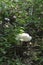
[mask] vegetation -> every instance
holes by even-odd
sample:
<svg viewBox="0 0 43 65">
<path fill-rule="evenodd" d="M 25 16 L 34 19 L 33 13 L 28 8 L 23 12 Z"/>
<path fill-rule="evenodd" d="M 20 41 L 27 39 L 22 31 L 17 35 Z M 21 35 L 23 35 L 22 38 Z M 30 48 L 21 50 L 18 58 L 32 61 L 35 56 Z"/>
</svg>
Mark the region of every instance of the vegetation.
<svg viewBox="0 0 43 65">
<path fill-rule="evenodd" d="M 43 65 L 43 0 L 0 0 L 0 65 Z M 20 33 L 24 33 L 22 32 L 28 33 L 31 37 L 32 35 L 32 38 L 31 43 L 26 46 L 25 45 L 25 49 L 24 46 L 21 46 L 21 42 L 17 40 L 16 41 L 16 36 Z"/>
</svg>

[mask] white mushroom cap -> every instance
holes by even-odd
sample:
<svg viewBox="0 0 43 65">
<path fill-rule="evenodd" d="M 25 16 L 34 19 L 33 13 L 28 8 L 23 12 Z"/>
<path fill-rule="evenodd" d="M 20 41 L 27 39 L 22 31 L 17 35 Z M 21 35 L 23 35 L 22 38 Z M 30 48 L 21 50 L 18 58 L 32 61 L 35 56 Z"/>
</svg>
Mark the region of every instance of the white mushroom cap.
<svg viewBox="0 0 43 65">
<path fill-rule="evenodd" d="M 5 18 L 5 20 L 10 21 L 10 19 L 9 18 Z"/>
<path fill-rule="evenodd" d="M 15 14 L 13 17 L 14 18 L 16 18 Z"/>
<path fill-rule="evenodd" d="M 32 37 L 28 34 L 26 33 L 22 33 L 17 35 L 16 40 L 24 41 L 26 41 L 24 42 L 31 41 Z"/>
</svg>

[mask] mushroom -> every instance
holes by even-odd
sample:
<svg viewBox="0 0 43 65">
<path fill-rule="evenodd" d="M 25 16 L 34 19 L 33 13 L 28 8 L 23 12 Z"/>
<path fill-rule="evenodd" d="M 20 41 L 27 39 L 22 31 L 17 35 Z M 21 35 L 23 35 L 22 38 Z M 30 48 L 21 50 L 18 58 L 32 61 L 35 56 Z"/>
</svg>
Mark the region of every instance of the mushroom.
<svg viewBox="0 0 43 65">
<path fill-rule="evenodd" d="M 27 44 L 30 43 L 31 39 L 32 41 L 32 37 L 27 33 L 21 33 L 16 36 L 16 40 L 21 41 L 20 45 L 16 50 L 16 54 L 19 55 L 21 56 L 19 57 L 25 56 L 24 52 L 26 52 L 28 48 L 27 49 Z"/>
<path fill-rule="evenodd" d="M 21 33 L 17 35 L 16 40 L 18 40 L 22 42 L 24 46 L 25 43 L 27 46 L 27 42 L 28 44 L 32 39 L 32 37 L 27 33 Z"/>
</svg>

